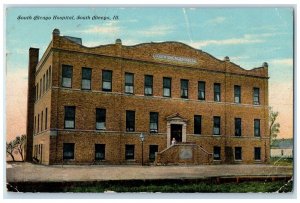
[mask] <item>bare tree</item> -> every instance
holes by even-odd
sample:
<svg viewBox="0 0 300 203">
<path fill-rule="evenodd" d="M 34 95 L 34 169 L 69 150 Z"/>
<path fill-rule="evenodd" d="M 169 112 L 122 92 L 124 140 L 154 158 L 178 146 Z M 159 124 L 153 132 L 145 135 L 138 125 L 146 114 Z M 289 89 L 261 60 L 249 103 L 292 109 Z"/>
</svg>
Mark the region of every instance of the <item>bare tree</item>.
<svg viewBox="0 0 300 203">
<path fill-rule="evenodd" d="M 269 135 L 271 138 L 271 140 L 273 140 L 277 138 L 279 131 L 280 133 L 279 127 L 280 129 L 280 124 L 276 122 L 277 116 L 278 118 L 279 113 L 278 111 L 274 112 L 271 107 L 269 110 Z"/>
<path fill-rule="evenodd" d="M 11 141 L 8 143 L 6 143 L 6 153 L 11 156 L 12 160 L 15 161 L 14 155 L 13 154 L 17 146 L 16 147 L 16 143 L 14 139 L 13 141 Z"/>
<path fill-rule="evenodd" d="M 23 157 L 24 151 L 24 147 L 26 143 L 26 135 L 23 134 L 23 135 L 20 136 L 22 137 L 18 136 L 17 136 L 15 141 L 16 143 L 16 148 L 21 157 L 21 160 L 24 161 L 24 155 Z"/>
</svg>

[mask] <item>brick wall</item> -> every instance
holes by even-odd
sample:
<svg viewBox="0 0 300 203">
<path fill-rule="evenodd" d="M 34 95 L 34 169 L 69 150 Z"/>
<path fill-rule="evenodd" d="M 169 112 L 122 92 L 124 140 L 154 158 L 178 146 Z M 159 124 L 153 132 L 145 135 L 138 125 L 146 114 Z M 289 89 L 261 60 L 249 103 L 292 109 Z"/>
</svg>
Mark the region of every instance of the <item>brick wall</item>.
<svg viewBox="0 0 300 203">
<path fill-rule="evenodd" d="M 34 144 L 41 142 L 39 137 L 47 137 L 49 146 L 45 148 L 45 164 L 55 164 L 62 163 L 63 143 L 75 143 L 75 159 L 66 163 L 94 163 L 95 144 L 106 144 L 105 163 L 141 163 L 142 152 L 139 136 L 141 132 L 145 133 L 144 154 L 145 163 L 149 161 L 149 144 L 157 144 L 160 152 L 167 147 L 167 123 L 166 118 L 174 113 L 178 113 L 187 120 L 187 141 L 194 142 L 209 152 L 213 153 L 213 146 L 221 146 L 221 163 L 225 163 L 225 147 L 242 147 L 242 163 L 254 163 L 254 147 L 261 147 L 261 162 L 269 161 L 268 112 L 268 90 L 267 67 L 262 67 L 249 71 L 227 61 L 221 61 L 204 52 L 193 49 L 183 44 L 174 42 L 156 43 L 151 43 L 128 47 L 117 44 L 107 45 L 94 48 L 87 48 L 72 42 L 66 38 L 55 35 L 43 57 L 44 63 L 40 61 L 37 67 L 36 83 L 50 66 L 52 67 L 51 82 L 51 88 L 35 105 L 35 115 L 48 107 L 49 127 L 45 132 L 37 135 Z M 154 53 L 166 54 L 197 59 L 197 64 L 189 65 L 158 61 L 152 58 Z M 64 130 L 64 106 L 76 106 L 75 130 Z M 73 66 L 72 88 L 61 88 L 61 68 L 63 64 Z M 106 108 L 106 131 L 95 131 L 95 124 L 96 108 Z M 82 67 L 88 67 L 92 69 L 91 91 L 81 90 L 81 73 Z M 124 78 L 125 72 L 134 73 L 134 95 L 124 95 Z M 112 92 L 102 92 L 102 70 L 112 70 Z M 149 134 L 149 112 L 159 112 L 158 134 Z M 126 110 L 135 110 L 135 132 L 131 133 L 126 132 Z M 172 77 L 172 98 L 162 98 L 163 77 Z M 144 96 L 144 75 L 153 75 L 153 96 Z M 189 99 L 180 99 L 180 79 L 189 79 Z M 125 160 L 125 144 L 135 144 L 135 159 L 130 161 Z M 198 101 L 198 81 L 206 81 L 206 101 Z M 202 115 L 202 135 L 194 135 L 194 115 Z M 213 136 L 213 116 L 221 116 L 221 136 Z M 221 102 L 213 102 L 213 83 L 221 83 Z M 234 119 L 237 117 L 242 119 L 242 137 L 234 137 Z M 261 119 L 261 134 L 259 138 L 254 137 L 253 126 L 254 119 Z M 234 104 L 234 85 L 241 85 L 241 104 Z M 254 87 L 260 88 L 260 105 L 254 106 L 252 92 Z"/>
</svg>

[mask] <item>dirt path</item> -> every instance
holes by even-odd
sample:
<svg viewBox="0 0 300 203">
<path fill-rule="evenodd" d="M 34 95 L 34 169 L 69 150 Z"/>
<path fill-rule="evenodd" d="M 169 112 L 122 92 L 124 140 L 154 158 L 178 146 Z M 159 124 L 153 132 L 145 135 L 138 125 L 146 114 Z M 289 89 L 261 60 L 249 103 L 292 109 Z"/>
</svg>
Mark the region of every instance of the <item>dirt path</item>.
<svg viewBox="0 0 300 203">
<path fill-rule="evenodd" d="M 193 178 L 199 178 L 223 176 L 278 176 L 293 175 L 293 168 L 288 166 L 257 165 L 211 165 L 189 166 L 138 166 L 134 165 L 118 166 L 112 166 L 94 165 L 90 166 L 84 165 L 70 165 L 60 166 L 62 165 L 49 166 L 37 165 L 29 163 L 8 163 L 6 166 L 6 174 L 8 182 L 31 181 L 82 181 L 108 180 L 142 179 L 170 179 Z"/>
</svg>

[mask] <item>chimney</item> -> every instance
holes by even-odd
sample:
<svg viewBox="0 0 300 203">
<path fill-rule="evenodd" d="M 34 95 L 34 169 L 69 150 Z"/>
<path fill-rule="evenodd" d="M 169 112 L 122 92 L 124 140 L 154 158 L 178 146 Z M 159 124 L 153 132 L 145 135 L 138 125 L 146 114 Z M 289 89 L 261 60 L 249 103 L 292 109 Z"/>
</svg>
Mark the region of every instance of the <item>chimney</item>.
<svg viewBox="0 0 300 203">
<path fill-rule="evenodd" d="M 59 29 L 55 28 L 52 33 L 52 47 L 59 47 L 60 31 Z"/>
<path fill-rule="evenodd" d="M 38 63 L 39 57 L 39 49 L 35 48 L 30 48 L 29 51 L 29 55 L 28 76 L 28 85 L 27 106 L 27 114 L 26 133 L 27 137 L 25 153 L 25 160 L 28 161 L 32 161 L 33 140 L 34 119 L 34 113 L 35 93 L 35 77 L 36 67 Z"/>
</svg>

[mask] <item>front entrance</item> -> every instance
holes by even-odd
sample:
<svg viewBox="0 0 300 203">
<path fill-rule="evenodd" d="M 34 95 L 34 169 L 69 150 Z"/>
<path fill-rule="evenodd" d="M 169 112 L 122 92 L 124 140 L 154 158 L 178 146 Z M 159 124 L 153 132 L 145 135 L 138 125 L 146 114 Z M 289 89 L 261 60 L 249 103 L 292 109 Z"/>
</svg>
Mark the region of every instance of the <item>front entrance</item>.
<svg viewBox="0 0 300 203">
<path fill-rule="evenodd" d="M 182 125 L 180 124 L 171 124 L 171 141 L 172 141 L 174 137 L 176 141 L 176 143 L 182 142 Z"/>
</svg>

